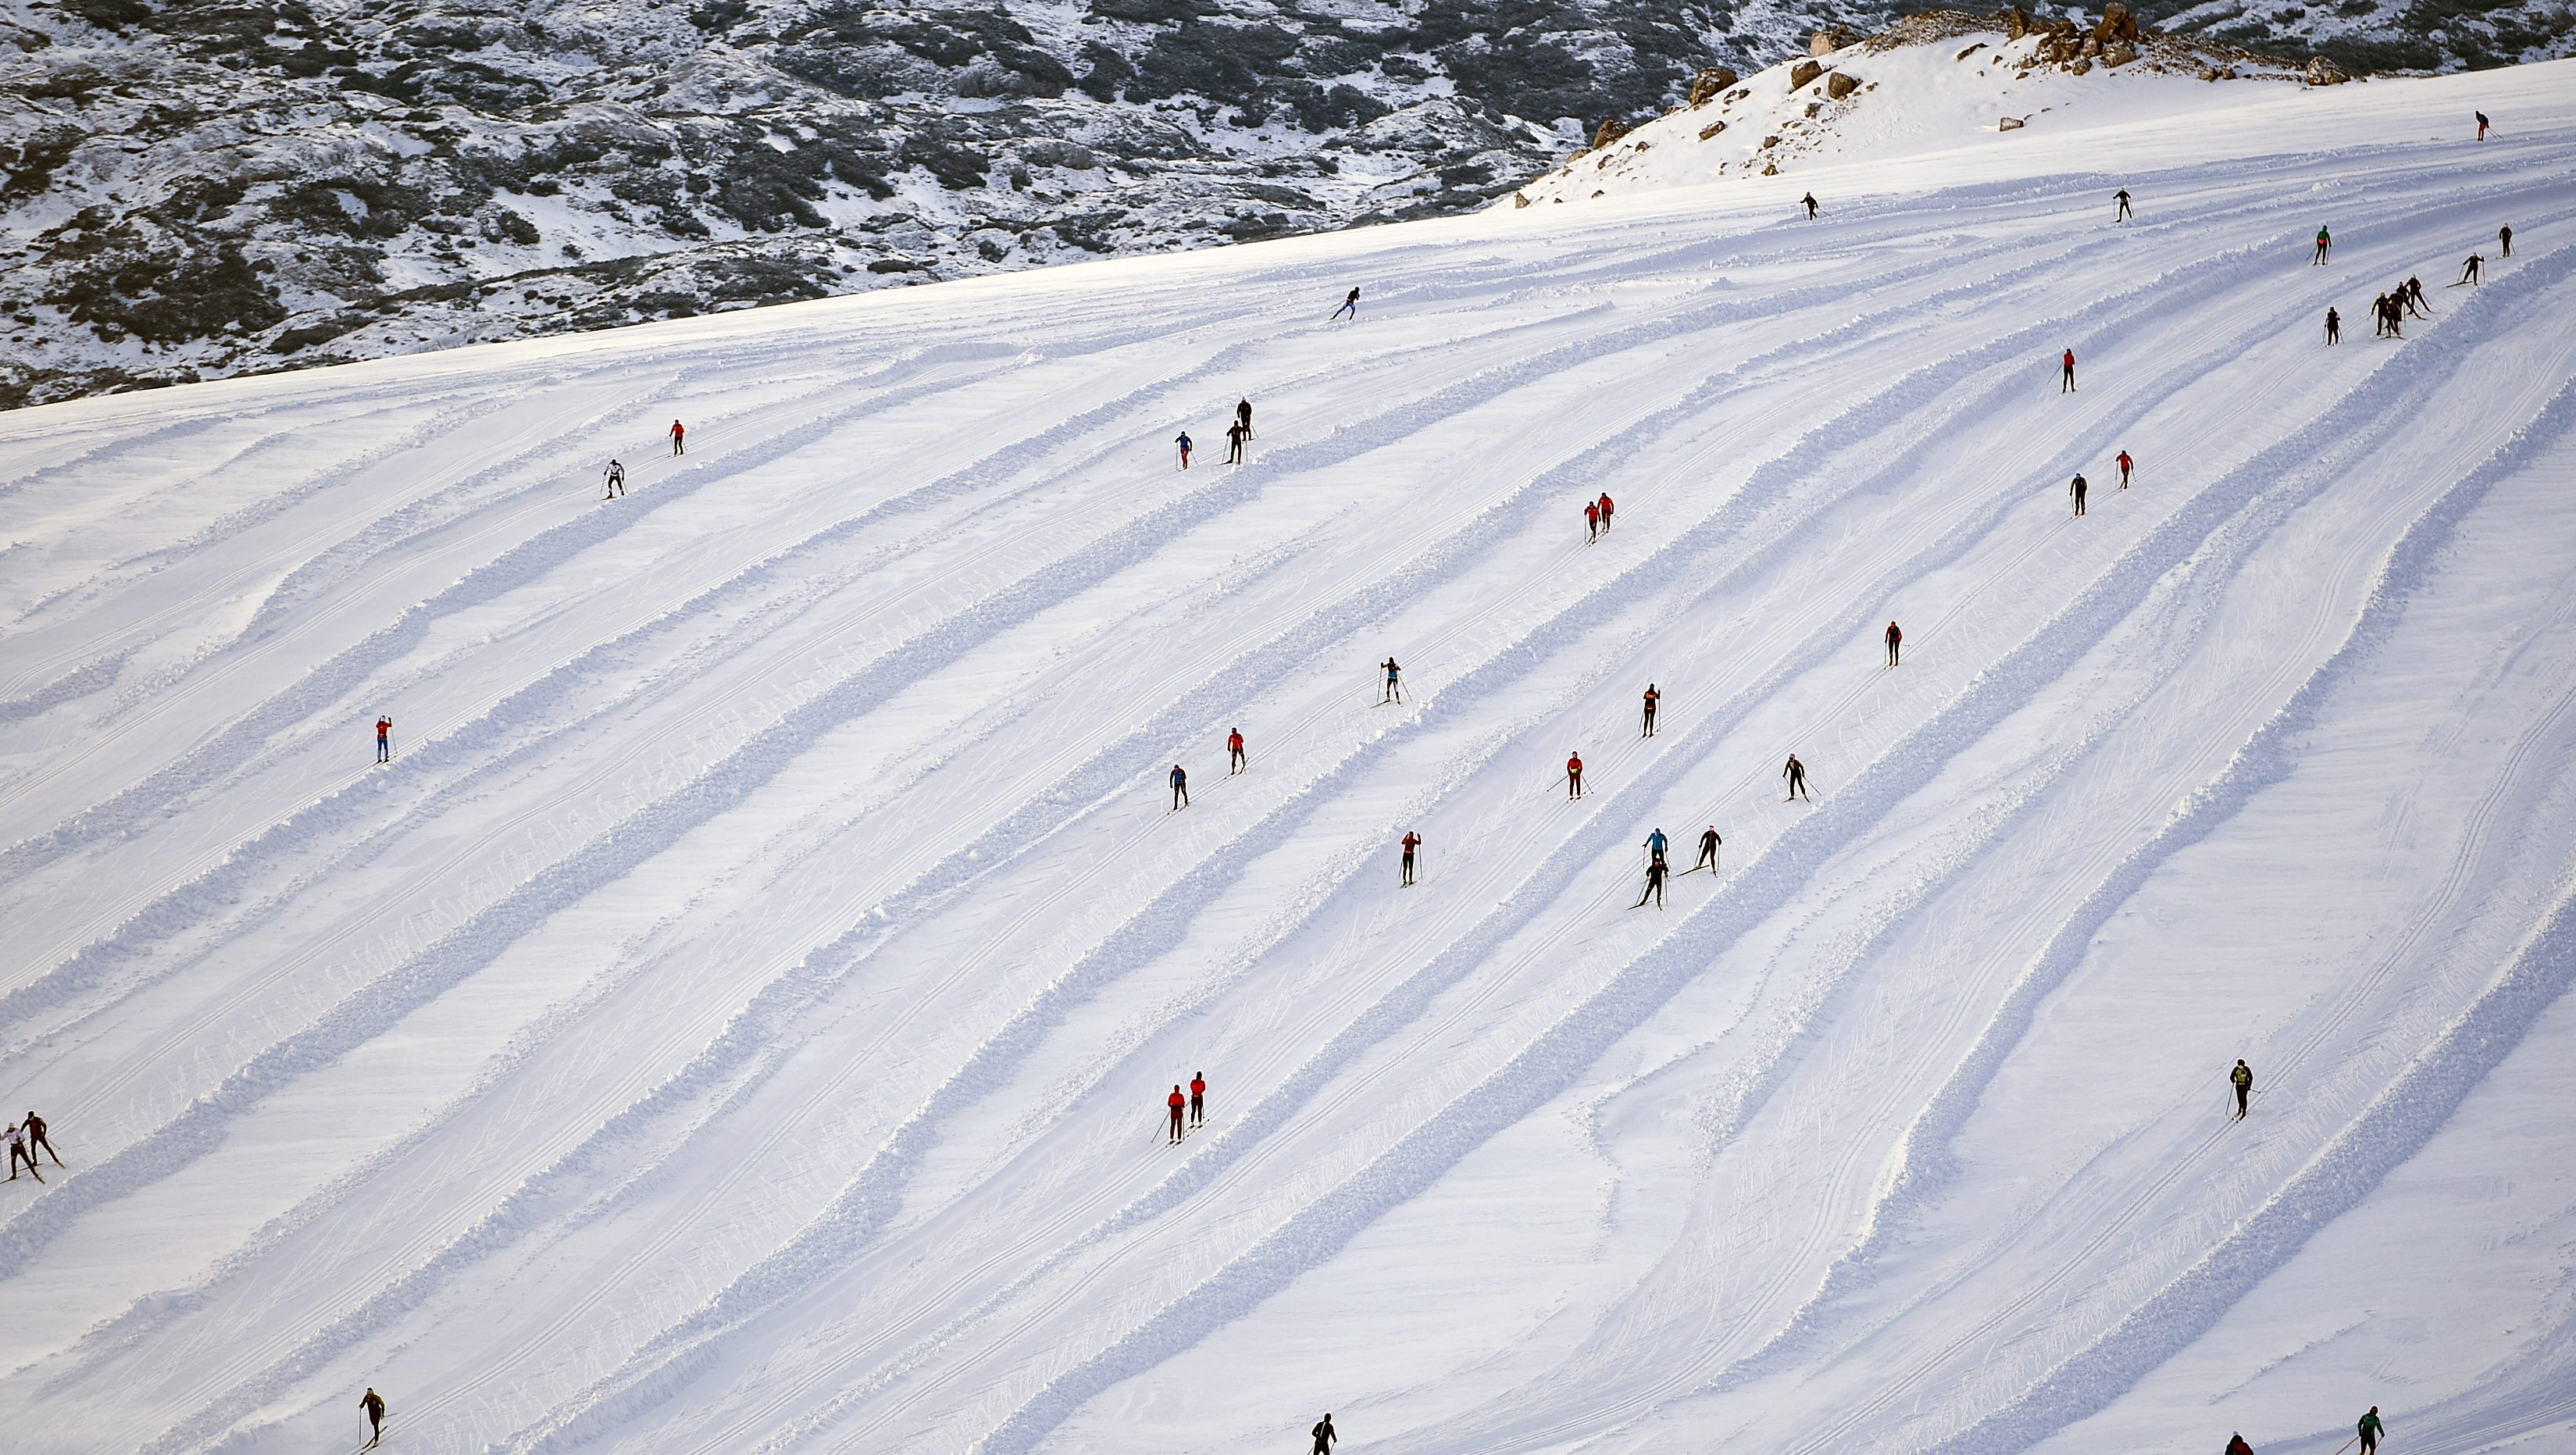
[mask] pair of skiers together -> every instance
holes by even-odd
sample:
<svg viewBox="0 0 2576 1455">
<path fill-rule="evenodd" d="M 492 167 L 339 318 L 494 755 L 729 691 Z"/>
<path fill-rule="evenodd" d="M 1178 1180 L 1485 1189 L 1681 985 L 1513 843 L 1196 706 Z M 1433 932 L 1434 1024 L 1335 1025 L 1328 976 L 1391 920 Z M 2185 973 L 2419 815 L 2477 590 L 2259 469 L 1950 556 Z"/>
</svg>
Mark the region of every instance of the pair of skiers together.
<svg viewBox="0 0 2576 1455">
<path fill-rule="evenodd" d="M 1614 507 L 1613 499 L 1605 490 L 1596 500 L 1588 501 L 1583 508 L 1587 523 L 1587 541 L 1593 540 L 1610 528 Z"/>
<path fill-rule="evenodd" d="M 1229 759 L 1229 776 L 1248 771 L 1248 758 L 1245 748 L 1245 739 L 1238 729 L 1230 730 L 1227 740 Z M 1168 782 L 1172 792 L 1172 809 L 1176 810 L 1189 805 L 1186 770 L 1180 765 L 1175 763 L 1168 774 Z"/>
<path fill-rule="evenodd" d="M 6 1131 L 10 1171 L 6 1180 L 15 1181 L 19 1173 L 19 1165 L 23 1161 L 28 1171 L 39 1183 L 43 1182 L 36 1155 L 39 1149 L 52 1157 L 59 1169 L 64 1164 L 48 1138 L 47 1125 L 41 1117 L 29 1110 L 22 1122 L 8 1127 Z"/>
<path fill-rule="evenodd" d="M 1178 1143 L 1184 1139 L 1183 1115 L 1186 1108 L 1192 1126 L 1204 1122 L 1204 1097 L 1206 1086 L 1203 1072 L 1196 1072 L 1188 1085 L 1188 1096 L 1184 1098 L 1181 1086 L 1176 1083 L 1167 1099 L 1169 1122 L 1169 1143 Z"/>
<path fill-rule="evenodd" d="M 2089 485 L 2084 475 L 2079 472 L 2070 480 L 2069 491 L 2073 504 L 2073 514 L 2078 517 L 2086 515 Z M 2124 449 L 2115 459 L 2120 472 L 2120 489 L 2127 490 L 2134 461 Z"/>
</svg>

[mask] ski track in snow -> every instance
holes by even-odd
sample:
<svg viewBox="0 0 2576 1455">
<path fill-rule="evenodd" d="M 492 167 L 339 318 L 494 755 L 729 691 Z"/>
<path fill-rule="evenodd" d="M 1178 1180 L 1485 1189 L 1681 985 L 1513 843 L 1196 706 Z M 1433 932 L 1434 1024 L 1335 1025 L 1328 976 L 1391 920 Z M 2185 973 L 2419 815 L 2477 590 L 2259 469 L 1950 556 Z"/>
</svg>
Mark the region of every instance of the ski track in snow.
<svg viewBox="0 0 2576 1455">
<path fill-rule="evenodd" d="M 2161 1367 L 2246 1327 L 2248 1300 L 2444 1133 L 2576 977 L 2576 846 L 2532 816 L 2567 788 L 2570 695 L 2496 666 L 2457 701 L 2375 701 L 2373 675 L 2434 657 L 2514 662 L 2517 639 L 2443 634 L 2481 589 L 2459 534 L 2572 459 L 2576 184 L 2550 153 L 2390 141 L 2388 115 L 2458 78 L 2317 92 L 2262 159 L 2200 139 L 2115 178 L 2075 140 L 1963 151 L 1900 185 L 1851 169 L 1825 223 L 1784 220 L 1778 186 L 1460 219 L 30 411 L 0 421 L 2 563 L 0 905 L 19 929 L 0 981 L 0 1070 L 74 1163 L 0 1209 L 0 1272 L 23 1315 L 0 1351 L 0 1411 L 40 1449 L 252 1450 L 336 1439 L 373 1382 L 418 1450 L 1187 1449 L 1291 1440 L 1325 1406 L 1372 1448 L 2025 1449 L 2080 1426 L 2197 1440 L 2128 1397 Z M 2173 893 L 2327 926 L 2354 895 L 2387 897 L 2386 933 L 2325 993 L 2284 988 L 2257 1154 L 2150 1107 L 2107 1143 L 2073 1128 L 1988 1187 L 2007 1078 L 2041 1074 L 2107 958 L 2155 952 L 2138 907 Z M 2396 713 L 2472 780 L 2403 884 L 2322 881 L 2314 902 L 2233 905 L 2205 854 L 2301 840 L 2278 795 L 2362 712 Z M 2485 1449 L 2576 1421 L 2546 1361 L 2469 1354 L 2435 1371 L 2440 1449 Z M 2393 344 L 2363 332 L 2368 293 L 2412 271 L 2443 283 L 2504 217 L 2520 249 Z M 2311 1431 L 2280 1403 L 2358 1336 L 2317 1325 L 2209 1418 Z M 1646 827 L 1725 828 L 1722 872 L 1675 880 L 1670 910 L 1627 910 Z M 1207 1066 L 1218 1114 L 1181 1149 L 1136 1155 L 1161 1084 Z M 1577 1259 L 1552 1242 L 1550 1198 L 1602 1181 L 1680 1205 L 1602 1217 Z M 2429 775 L 2399 732 L 2374 780 L 2409 834 Z M 2520 78 L 2523 133 L 2576 138 L 2576 113 L 2539 103 L 2564 65 Z M 2066 226 L 2122 180 L 2157 202 L 2138 227 Z M 1258 407 L 1250 462 L 1222 464 L 1223 417 L 1239 392 Z M 1919 960 L 1944 942 L 1985 950 L 1925 998 Z M 1812 806 L 1778 801 L 1777 761 L 1794 747 L 1818 776 Z M 2576 545 L 2535 526 L 2523 575 L 2556 580 Z M 1424 885 L 1394 890 L 1389 842 L 1427 831 Z M 1348 277 L 1370 283 L 1356 327 L 1307 315 Z M 1406 661 L 1408 703 L 1372 708 L 1371 662 Z M 1466 1189 L 1499 1185 L 1542 1210 L 1484 1221 Z M 362 757 L 380 707 L 405 729 L 389 770 Z M 1553 1304 L 1450 1264 L 1539 1270 Z M 1619 525 L 1585 545 L 1578 502 L 1607 489 Z M 1158 774 L 1179 758 L 1201 802 L 1167 814 Z M 1251 777 L 1213 770 L 1234 723 L 1254 739 Z M 1454 1227 L 1437 1256 L 1400 1250 L 1433 1208 Z M 1592 764 L 1581 803 L 1550 784 L 1570 745 Z M 1879 671 L 1875 628 L 1907 622 L 1907 666 Z M 1664 684 L 1664 731 L 1636 737 L 1635 693 Z M 2338 230 L 2335 266 L 2303 266 L 2320 214 Z M 2236 1046 L 2173 1046 L 2217 1083 Z M 629 460 L 629 498 L 596 497 L 609 453 Z M 2081 523 L 2062 494 L 2077 469 L 2100 480 Z M 2083 392 L 2055 394 L 2058 348 L 2077 349 Z M 2314 347 L 2324 304 L 2345 310 L 2344 347 Z"/>
</svg>

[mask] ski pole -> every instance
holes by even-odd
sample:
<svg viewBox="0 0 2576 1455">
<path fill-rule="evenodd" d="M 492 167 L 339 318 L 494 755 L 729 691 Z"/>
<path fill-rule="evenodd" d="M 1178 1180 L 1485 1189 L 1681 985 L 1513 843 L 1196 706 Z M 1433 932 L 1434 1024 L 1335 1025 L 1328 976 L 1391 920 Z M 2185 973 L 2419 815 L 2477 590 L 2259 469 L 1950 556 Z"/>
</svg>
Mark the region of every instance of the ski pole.
<svg viewBox="0 0 2576 1455">
<path fill-rule="evenodd" d="M 2343 1455 L 2343 1450 L 2350 1448 L 2358 1439 L 2357 1433 L 2356 1436 L 2346 1441 L 2343 1446 L 2339 1447 L 2335 1455 Z"/>
</svg>

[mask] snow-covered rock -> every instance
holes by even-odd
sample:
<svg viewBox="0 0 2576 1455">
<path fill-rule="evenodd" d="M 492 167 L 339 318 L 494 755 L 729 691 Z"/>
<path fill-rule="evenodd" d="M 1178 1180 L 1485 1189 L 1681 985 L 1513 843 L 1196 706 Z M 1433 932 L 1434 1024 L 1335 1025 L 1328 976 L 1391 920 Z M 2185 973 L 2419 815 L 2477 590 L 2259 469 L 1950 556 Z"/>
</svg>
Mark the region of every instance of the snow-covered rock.
<svg viewBox="0 0 2576 1455">
<path fill-rule="evenodd" d="M 2112 126 L 2205 108 L 2205 74 L 2222 84 L 2267 87 L 2319 83 L 2311 67 L 2185 37 L 2146 36 L 2116 64 L 2096 64 L 2058 32 L 2034 30 L 2015 38 L 2007 24 L 1963 12 L 1930 12 L 1818 56 L 1789 59 L 1625 132 L 1516 190 L 1516 205 L 1558 204 L 1624 197 L 1646 190 L 1748 177 L 1777 177 L 1826 163 L 1897 162 L 1909 155 L 1967 144 L 1974 136 L 2033 129 Z"/>
<path fill-rule="evenodd" d="M 68 0 L 0 9 L 0 404 L 736 308 L 1085 258 L 1166 250 L 1475 209 L 1545 171 L 1606 125 L 1623 128 L 1683 101 L 1707 66 L 1751 70 L 1888 17 L 1893 5 L 1789 0 L 962 0 L 924 7 L 873 0 L 421 0 L 401 7 L 215 0 Z M 2409 42 L 2427 22 L 2412 9 L 2252 12 L 2145 5 L 2156 24 L 2309 48 L 2310 33 L 2352 68 L 2473 64 L 2564 47 L 2571 20 L 2538 0 L 2441 18 L 2438 44 Z M 891 235 L 915 223 L 937 240 L 919 247 Z"/>
</svg>

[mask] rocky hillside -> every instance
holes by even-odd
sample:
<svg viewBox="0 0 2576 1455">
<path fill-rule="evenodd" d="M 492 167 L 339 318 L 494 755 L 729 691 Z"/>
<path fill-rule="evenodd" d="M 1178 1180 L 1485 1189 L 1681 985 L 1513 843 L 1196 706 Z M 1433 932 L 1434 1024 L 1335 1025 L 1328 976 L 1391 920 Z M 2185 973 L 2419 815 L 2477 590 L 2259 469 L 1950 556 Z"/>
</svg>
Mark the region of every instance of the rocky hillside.
<svg viewBox="0 0 2576 1455">
<path fill-rule="evenodd" d="M 6 0 L 0 32 L 0 404 L 673 316 L 1107 254 L 1194 246 L 1477 207 L 1557 165 L 1608 120 L 1635 120 L 1671 107 L 1703 65 L 1768 65 L 1830 18 L 1870 27 L 1899 7 L 1728 0 L 955 0 L 947 5 L 838 0 Z M 2149 4 L 2140 18 L 2282 49 L 2318 39 L 2359 66 L 2459 67 L 2564 51 L 2571 27 L 2565 5 L 2467 9 L 2463 0 L 2345 0 L 2331 15 L 2294 5 Z"/>
</svg>

